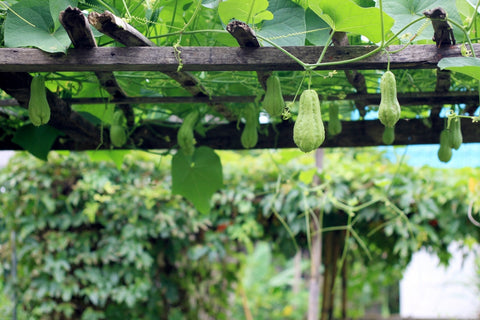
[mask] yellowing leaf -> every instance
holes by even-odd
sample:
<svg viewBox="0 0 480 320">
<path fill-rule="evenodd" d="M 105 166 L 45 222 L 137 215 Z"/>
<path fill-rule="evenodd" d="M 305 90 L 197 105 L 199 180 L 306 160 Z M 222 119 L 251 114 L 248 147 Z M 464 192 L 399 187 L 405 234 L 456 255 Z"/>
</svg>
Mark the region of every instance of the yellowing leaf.
<svg viewBox="0 0 480 320">
<path fill-rule="evenodd" d="M 309 3 L 310 9 L 316 13 L 321 18 L 335 31 L 349 32 L 366 36 L 368 38 L 373 42 L 380 42 L 382 38 L 381 30 L 380 11 L 378 8 L 363 8 L 359 6 L 354 2 L 350 0 L 342 0 L 338 1 L 317 1 Z M 385 32 L 388 32 L 395 22 L 391 17 L 384 13 L 383 16 Z"/>
<path fill-rule="evenodd" d="M 227 0 L 220 3 L 218 7 L 218 11 L 220 18 L 224 24 L 228 24 L 230 20 L 234 19 L 242 21 L 248 24 L 255 24 L 260 22 L 264 20 L 269 20 L 273 19 L 273 14 L 267 10 L 269 4 L 267 0 Z"/>
<path fill-rule="evenodd" d="M 474 178 L 470 177 L 468 181 L 468 188 L 470 192 L 474 193 L 479 184 L 479 182 Z"/>
</svg>

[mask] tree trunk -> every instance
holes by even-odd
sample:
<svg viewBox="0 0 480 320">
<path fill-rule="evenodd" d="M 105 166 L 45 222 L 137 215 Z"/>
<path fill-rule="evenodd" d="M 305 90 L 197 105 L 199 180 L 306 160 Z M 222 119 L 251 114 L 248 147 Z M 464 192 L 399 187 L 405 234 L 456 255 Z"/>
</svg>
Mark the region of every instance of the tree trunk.
<svg viewBox="0 0 480 320">
<path fill-rule="evenodd" d="M 322 309 L 321 320 L 333 320 L 334 304 L 334 287 L 338 269 L 338 262 L 342 254 L 345 241 L 345 231 L 341 230 L 342 231 L 334 231 L 326 233 L 324 239 L 324 249 L 325 253 L 324 258 L 324 281 L 322 295 Z"/>
<path fill-rule="evenodd" d="M 320 282 L 320 267 L 322 263 L 322 221 L 320 221 L 320 215 L 318 211 L 315 211 L 316 219 L 311 219 L 311 234 L 313 234 L 312 238 L 311 259 L 309 293 L 308 320 L 318 320 L 319 318 Z M 315 155 L 317 171 L 321 171 L 323 167 L 323 149 L 317 149 Z M 318 185 L 319 181 L 317 176 L 315 176 L 313 183 Z"/>
</svg>

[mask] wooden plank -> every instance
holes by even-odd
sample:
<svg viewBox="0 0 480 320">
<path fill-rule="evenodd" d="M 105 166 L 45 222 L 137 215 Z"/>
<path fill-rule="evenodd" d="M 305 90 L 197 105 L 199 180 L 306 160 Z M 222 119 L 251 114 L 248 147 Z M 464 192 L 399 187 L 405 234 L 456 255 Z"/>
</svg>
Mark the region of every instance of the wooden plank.
<svg viewBox="0 0 480 320">
<path fill-rule="evenodd" d="M 326 141 L 322 144 L 322 148 L 347 147 L 359 147 L 383 145 L 382 138 L 384 127 L 378 120 L 368 120 L 364 121 L 356 121 L 342 122 L 343 130 L 337 137 L 327 137 Z M 130 137 L 136 149 L 167 149 L 174 148 L 176 143 L 176 135 L 179 124 L 168 126 L 161 125 L 154 122 L 144 124 L 137 128 Z M 443 121 L 434 121 L 431 127 L 426 126 L 420 118 L 412 120 L 400 120 L 396 127 L 396 137 L 394 145 L 438 144 L 440 132 L 443 128 Z M 229 123 L 210 128 L 206 132 L 205 136 L 195 136 L 199 146 L 209 146 L 216 149 L 222 149 L 239 150 L 243 149 L 240 141 L 241 131 L 237 127 L 237 123 Z M 293 139 L 293 122 L 286 121 L 277 125 L 275 129 L 271 125 L 265 124 L 261 126 L 258 143 L 255 149 L 278 148 L 296 148 Z M 99 139 L 84 139 L 82 144 L 70 139 L 57 139 L 53 147 L 54 150 L 96 150 L 99 144 Z M 462 120 L 462 130 L 464 143 L 480 142 L 480 126 L 467 120 Z M 0 150 L 17 150 L 19 147 L 11 143 L 12 136 L 0 129 L 0 135 L 6 135 L 0 143 Z M 108 145 L 104 144 L 99 149 L 109 149 Z M 129 149 L 133 145 L 128 145 L 124 148 Z"/>
<path fill-rule="evenodd" d="M 162 97 L 134 96 L 132 97 L 103 98 L 97 97 L 73 98 L 64 98 L 63 100 L 69 104 L 86 104 L 93 105 L 98 104 L 103 106 L 107 103 L 118 104 L 170 104 L 174 103 L 179 104 L 197 104 L 220 103 L 245 103 L 254 102 L 257 96 L 217 96 L 205 97 L 178 96 Z M 475 91 L 460 91 L 455 92 L 422 92 L 398 93 L 397 96 L 401 106 L 419 106 L 437 104 L 445 105 L 452 104 L 467 104 L 476 105 L 478 103 L 479 93 Z M 348 94 L 344 96 L 335 95 L 319 97 L 321 102 L 332 101 L 338 101 L 359 100 L 365 101 L 368 105 L 378 105 L 380 102 L 380 94 Z M 18 101 L 14 99 L 0 100 L 0 107 L 13 106 L 19 105 Z M 284 95 L 285 101 L 292 101 L 294 97 L 291 95 Z M 470 115 L 476 111 L 476 106 L 473 110 L 467 111 Z"/>
<path fill-rule="evenodd" d="M 51 111 L 51 117 L 48 124 L 66 134 L 75 141 L 73 150 L 82 146 L 89 146 L 92 141 L 99 141 L 101 135 L 100 130 L 78 113 L 72 110 L 69 104 L 62 100 L 54 93 L 49 90 L 46 91 L 47 98 Z M 30 74 L 22 72 L 16 72 L 14 73 L 0 73 L 0 88 L 19 102 L 22 107 L 27 108 L 30 97 L 30 85 L 33 77 Z M 9 137 L 4 138 L 8 140 Z"/>
<path fill-rule="evenodd" d="M 177 72 L 178 63 L 173 47 L 102 47 L 87 49 L 70 49 L 67 54 L 53 54 L 44 52 L 38 49 L 28 48 L 0 48 L 0 72 L 42 72 L 65 71 L 148 71 Z M 250 48 L 226 47 L 180 47 L 183 66 L 182 71 L 245 71 L 302 70 L 301 66 L 279 50 L 272 47 Z M 390 68 L 423 69 L 429 69 L 436 68 L 438 62 L 445 57 L 461 57 L 460 45 L 444 48 L 438 48 L 434 45 L 412 45 L 397 53 L 391 55 Z M 344 64 L 319 66 L 316 70 L 352 70 L 385 69 L 387 64 L 387 56 L 380 52 L 360 61 Z M 343 60 L 357 57 L 372 51 L 375 46 L 346 46 L 344 47 L 330 47 L 327 51 L 324 61 L 336 63 Z M 324 47 L 306 46 L 304 47 L 285 47 L 285 49 L 307 63 L 315 63 Z M 388 50 L 397 50 L 400 46 L 391 46 Z M 480 44 L 474 44 L 475 50 L 480 50 Z"/>
<path fill-rule="evenodd" d="M 133 27 L 107 10 L 101 14 L 94 12 L 89 14 L 88 19 L 93 26 L 99 31 L 111 37 L 111 38 L 128 47 L 146 47 L 144 46 L 155 47 L 155 44 Z M 212 95 L 209 91 L 194 75 L 189 72 L 184 70 L 179 70 L 178 68 L 174 71 L 163 70 L 162 72 L 180 84 L 184 89 L 195 97 L 208 97 Z M 231 112 L 231 110 L 224 105 L 220 104 L 209 103 L 214 109 L 214 110 L 222 115 L 229 121 L 234 121 L 236 118 L 235 114 Z"/>
<path fill-rule="evenodd" d="M 59 17 L 60 22 L 67 32 L 75 48 L 82 48 L 87 49 L 97 47 L 96 41 L 87 19 L 83 13 L 79 8 L 73 8 L 69 5 L 65 10 L 60 12 Z M 95 74 L 101 86 L 114 98 L 127 98 L 127 96 L 123 89 L 121 88 L 112 72 L 97 72 Z M 129 128 L 133 127 L 135 118 L 134 112 L 132 106 L 126 103 L 118 104 L 118 108 L 124 112 Z"/>
</svg>

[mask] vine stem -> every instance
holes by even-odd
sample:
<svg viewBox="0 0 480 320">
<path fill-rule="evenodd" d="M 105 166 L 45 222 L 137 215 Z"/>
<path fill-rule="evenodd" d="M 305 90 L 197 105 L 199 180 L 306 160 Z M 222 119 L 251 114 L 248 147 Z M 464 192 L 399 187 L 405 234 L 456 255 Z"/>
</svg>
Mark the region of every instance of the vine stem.
<svg viewBox="0 0 480 320">
<path fill-rule="evenodd" d="M 475 9 L 472 15 L 471 20 L 469 24 L 466 28 L 467 32 L 468 30 L 469 32 L 472 27 L 475 21 L 475 17 L 478 11 L 477 11 L 480 4 L 480 0 L 478 0 L 476 4 Z"/>
<path fill-rule="evenodd" d="M 320 56 L 316 64 L 318 65 L 322 61 L 331 42 L 334 35 L 335 31 L 332 29 L 329 36 L 328 40 L 327 40 Z"/>
<path fill-rule="evenodd" d="M 308 69 L 308 64 L 305 63 L 301 60 L 274 42 L 258 34 L 257 33 L 257 38 L 268 43 L 282 52 L 288 56 L 299 64 L 305 69 Z"/>
<path fill-rule="evenodd" d="M 381 0 L 379 0 L 380 19 L 381 25 L 381 43 L 380 47 L 382 47 L 383 48 L 385 44 L 385 36 L 384 27 L 383 10 L 383 1 Z"/>
<path fill-rule="evenodd" d="M 194 12 L 187 23 L 184 25 L 182 29 L 178 31 L 180 34 L 184 32 L 186 29 L 193 21 L 196 17 L 198 13 L 201 6 L 202 1 L 199 1 L 196 7 Z"/>
<path fill-rule="evenodd" d="M 452 20 L 449 18 L 447 18 L 448 23 L 449 22 L 460 29 L 464 34 L 466 38 L 472 52 L 472 56 L 475 57 L 476 57 L 475 51 L 473 47 L 473 45 L 466 29 L 462 26 L 456 22 Z"/>
<path fill-rule="evenodd" d="M 225 30 L 211 29 L 204 29 L 202 30 L 182 31 L 177 31 L 151 37 L 148 38 L 151 39 L 157 39 L 166 37 L 175 36 L 181 34 L 185 35 L 203 33 L 218 33 L 227 34 L 229 33 Z"/>
</svg>

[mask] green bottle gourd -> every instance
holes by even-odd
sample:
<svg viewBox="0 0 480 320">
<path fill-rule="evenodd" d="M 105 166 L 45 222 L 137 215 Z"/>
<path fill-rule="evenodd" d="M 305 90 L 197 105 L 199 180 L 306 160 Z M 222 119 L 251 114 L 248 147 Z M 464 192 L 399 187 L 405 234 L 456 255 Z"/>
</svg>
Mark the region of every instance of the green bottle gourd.
<svg viewBox="0 0 480 320">
<path fill-rule="evenodd" d="M 400 117 L 401 108 L 397 98 L 396 82 L 394 74 L 390 71 L 386 71 L 382 76 L 380 82 L 381 97 L 381 101 L 379 107 L 378 117 L 381 123 L 386 127 L 394 127 Z"/>
<path fill-rule="evenodd" d="M 270 116 L 274 117 L 276 116 L 280 116 L 284 110 L 285 104 L 282 93 L 281 87 L 280 80 L 278 76 L 271 75 L 266 82 L 266 90 L 264 98 L 262 103 L 262 107 L 268 112 Z"/>
<path fill-rule="evenodd" d="M 124 146 L 127 141 L 127 135 L 124 127 L 125 123 L 125 118 L 123 113 L 120 109 L 114 112 L 114 113 L 112 121 L 112 124 L 110 128 L 109 134 L 112 145 L 118 148 Z"/>
<path fill-rule="evenodd" d="M 382 137 L 383 144 L 390 145 L 394 142 L 395 138 L 395 128 L 393 127 L 385 127 L 384 130 Z"/>
<path fill-rule="evenodd" d="M 308 89 L 303 91 L 300 98 L 298 115 L 294 125 L 293 136 L 294 141 L 301 151 L 305 152 L 309 152 L 318 148 L 325 140 L 325 129 L 322 121 L 319 97 L 315 90 Z"/>
<path fill-rule="evenodd" d="M 330 105 L 328 110 L 329 114 L 329 120 L 327 129 L 329 134 L 329 135 L 334 136 L 340 134 L 342 130 L 342 124 L 340 120 L 339 119 L 339 109 L 338 105 L 334 103 Z"/>
<path fill-rule="evenodd" d="M 45 80 L 43 76 L 39 75 L 35 75 L 32 79 L 30 87 L 30 97 L 28 107 L 28 114 L 31 121 L 34 126 L 39 126 L 45 124 L 49 122 L 51 113 L 49 105 L 46 96 Z"/>
<path fill-rule="evenodd" d="M 452 156 L 451 143 L 451 138 L 449 130 L 445 129 L 441 131 L 440 136 L 440 145 L 439 149 L 437 153 L 438 157 L 439 160 L 443 162 L 449 162 Z"/>
<path fill-rule="evenodd" d="M 194 135 L 194 127 L 198 120 L 200 115 L 198 110 L 193 110 L 185 117 L 183 122 L 178 131 L 177 136 L 177 143 L 184 153 L 184 154 L 188 156 L 192 156 L 195 150 L 195 146 L 196 142 Z"/>
<path fill-rule="evenodd" d="M 450 141 L 451 145 L 450 145 L 453 149 L 458 150 L 463 142 L 463 138 L 461 130 L 461 122 L 460 118 L 455 117 L 457 118 L 453 118 L 450 122 L 450 130 L 449 128 L 450 134 Z"/>
<path fill-rule="evenodd" d="M 258 140 L 258 133 L 257 129 L 258 119 L 258 113 L 256 109 L 253 105 L 249 105 L 245 108 L 244 115 L 246 123 L 242 132 L 241 139 L 242 146 L 247 149 L 252 148 L 257 144 Z"/>
</svg>

